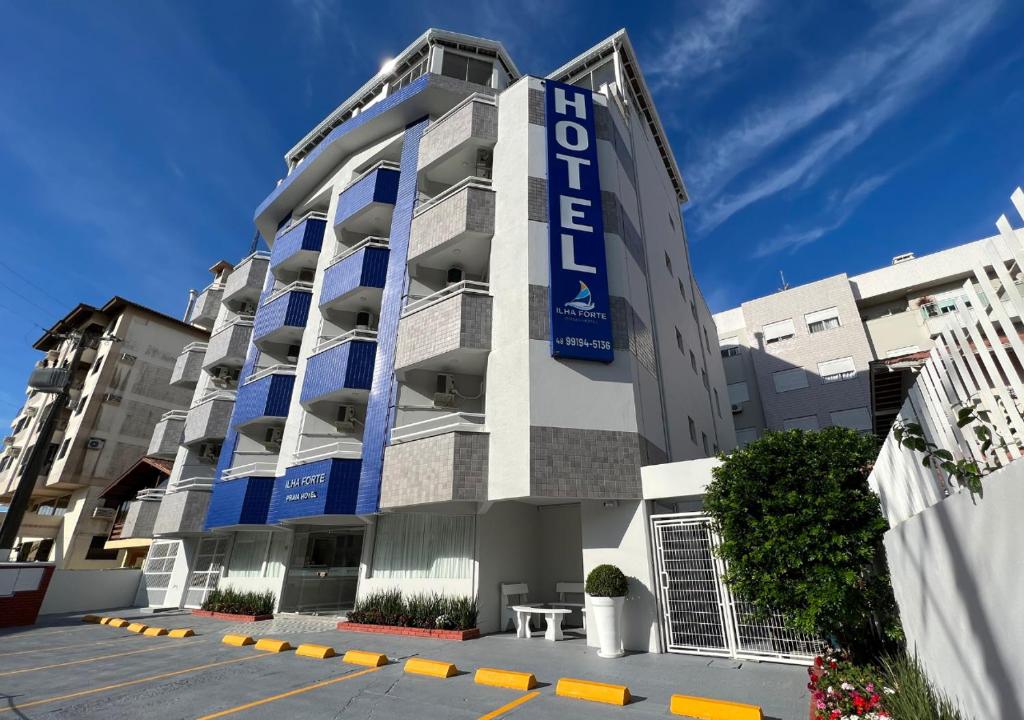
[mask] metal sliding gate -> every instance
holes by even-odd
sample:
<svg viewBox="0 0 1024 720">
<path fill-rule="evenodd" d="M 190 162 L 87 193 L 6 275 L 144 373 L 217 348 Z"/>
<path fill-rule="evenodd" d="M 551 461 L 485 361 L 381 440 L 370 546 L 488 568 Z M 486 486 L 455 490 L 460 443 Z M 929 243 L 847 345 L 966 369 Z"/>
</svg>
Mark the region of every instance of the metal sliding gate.
<svg viewBox="0 0 1024 720">
<path fill-rule="evenodd" d="M 183 605 L 187 608 L 199 608 L 211 591 L 217 587 L 228 549 L 229 538 L 225 536 L 214 536 L 200 539 Z"/>
<path fill-rule="evenodd" d="M 718 541 L 707 516 L 697 513 L 651 515 L 654 554 L 656 566 L 662 637 L 668 652 L 754 659 L 797 664 L 809 664 L 823 645 L 820 641 L 786 629 L 779 614 L 763 620 L 754 617 L 748 604 L 734 598 L 722 579 L 725 563 L 713 553 Z"/>
</svg>

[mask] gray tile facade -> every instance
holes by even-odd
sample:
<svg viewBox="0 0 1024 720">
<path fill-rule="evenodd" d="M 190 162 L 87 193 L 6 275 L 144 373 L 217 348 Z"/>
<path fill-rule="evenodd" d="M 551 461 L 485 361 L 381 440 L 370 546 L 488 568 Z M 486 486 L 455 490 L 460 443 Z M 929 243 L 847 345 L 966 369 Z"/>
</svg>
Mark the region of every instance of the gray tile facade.
<svg viewBox="0 0 1024 720">
<path fill-rule="evenodd" d="M 130 502 L 124 519 L 119 539 L 144 539 L 153 537 L 154 525 L 161 503 L 154 500 L 144 501 L 140 499 Z"/>
<path fill-rule="evenodd" d="M 459 293 L 400 319 L 395 364 L 396 369 L 406 368 L 426 360 L 460 349 L 489 351 L 491 346 L 492 299 L 489 295 L 470 293 Z"/>
<path fill-rule="evenodd" d="M 241 368 L 245 360 L 249 342 L 253 331 L 253 324 L 249 322 L 233 322 L 224 326 L 210 337 L 203 367 L 207 369 L 215 367 L 234 367 Z"/>
<path fill-rule="evenodd" d="M 175 362 L 168 384 L 173 387 L 182 388 L 195 388 L 199 379 L 203 364 L 203 358 L 206 348 L 200 345 L 192 349 L 184 349 Z"/>
<path fill-rule="evenodd" d="M 498 126 L 497 107 L 491 103 L 473 101 L 460 108 L 441 121 L 429 127 L 429 132 L 424 133 L 419 146 L 418 167 L 422 168 L 450 153 L 466 142 L 474 141 L 474 145 L 492 146 L 496 143 Z"/>
<path fill-rule="evenodd" d="M 390 508 L 449 501 L 486 501 L 489 436 L 485 433 L 452 432 L 393 445 L 386 448 L 381 489 L 381 508 Z"/>
<path fill-rule="evenodd" d="M 239 304 L 246 302 L 256 303 L 262 290 L 269 263 L 269 256 L 252 255 L 240 262 L 231 272 L 225 284 L 222 301 L 231 307 L 238 308 Z"/>
<path fill-rule="evenodd" d="M 185 422 L 185 412 L 161 418 L 155 425 L 147 451 L 147 455 L 169 458 L 174 458 L 182 438 Z"/>
<path fill-rule="evenodd" d="M 610 296 L 610 308 L 614 349 L 628 351 L 636 358 L 638 363 L 653 375 L 657 375 L 657 367 L 651 330 L 640 318 L 626 299 L 619 296 Z M 529 285 L 529 325 L 530 339 L 548 341 L 550 336 L 549 288 L 545 286 Z"/>
<path fill-rule="evenodd" d="M 199 293 L 196 299 L 189 317 L 189 322 L 205 328 L 211 327 L 215 320 L 219 311 L 224 291 L 224 286 L 215 287 L 211 286 Z"/>
<path fill-rule="evenodd" d="M 411 262 L 448 242 L 467 236 L 477 237 L 483 240 L 494 235 L 495 217 L 495 195 L 493 191 L 477 187 L 466 187 L 417 215 L 413 218 L 410 237 L 408 258 Z"/>
<path fill-rule="evenodd" d="M 234 400 L 226 398 L 217 398 L 201 402 L 189 410 L 182 435 L 182 444 L 188 445 L 209 440 L 221 440 L 226 437 L 227 432 L 234 405 Z"/>
<path fill-rule="evenodd" d="M 160 504 L 160 509 L 153 527 L 153 533 L 157 536 L 168 535 L 195 534 L 203 532 L 205 519 L 211 496 L 211 492 L 204 490 L 186 490 L 166 494 Z"/>
<path fill-rule="evenodd" d="M 550 498 L 611 499 L 637 499 L 642 497 L 640 469 L 642 463 L 640 435 L 632 432 L 532 426 L 530 430 L 530 495 Z"/>
</svg>

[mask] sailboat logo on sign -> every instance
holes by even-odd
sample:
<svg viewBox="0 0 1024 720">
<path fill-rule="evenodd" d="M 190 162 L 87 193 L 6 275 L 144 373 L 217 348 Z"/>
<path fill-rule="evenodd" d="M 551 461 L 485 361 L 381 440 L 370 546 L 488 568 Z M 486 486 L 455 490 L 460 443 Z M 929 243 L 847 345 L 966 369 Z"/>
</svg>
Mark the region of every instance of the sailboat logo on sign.
<svg viewBox="0 0 1024 720">
<path fill-rule="evenodd" d="M 595 307 L 590 290 L 584 282 L 579 281 L 580 289 L 576 296 L 570 301 L 564 304 L 567 307 L 582 311 L 592 311 Z"/>
</svg>

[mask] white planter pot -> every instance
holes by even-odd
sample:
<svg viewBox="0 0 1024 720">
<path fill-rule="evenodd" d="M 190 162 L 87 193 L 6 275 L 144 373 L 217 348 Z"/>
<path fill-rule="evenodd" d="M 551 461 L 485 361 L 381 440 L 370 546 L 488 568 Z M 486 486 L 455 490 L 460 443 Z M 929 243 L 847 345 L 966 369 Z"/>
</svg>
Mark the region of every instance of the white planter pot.
<svg viewBox="0 0 1024 720">
<path fill-rule="evenodd" d="M 595 627 L 600 645 L 599 656 L 603 658 L 617 658 L 624 655 L 622 636 L 622 613 L 624 602 L 624 597 L 598 597 L 590 596 L 590 603 Z"/>
</svg>

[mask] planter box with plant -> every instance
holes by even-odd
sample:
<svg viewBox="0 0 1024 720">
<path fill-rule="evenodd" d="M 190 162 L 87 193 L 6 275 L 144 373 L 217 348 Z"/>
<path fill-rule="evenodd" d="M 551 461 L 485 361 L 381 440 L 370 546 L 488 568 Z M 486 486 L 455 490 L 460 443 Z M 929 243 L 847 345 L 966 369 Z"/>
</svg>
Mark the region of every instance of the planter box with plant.
<svg viewBox="0 0 1024 720">
<path fill-rule="evenodd" d="M 243 592 L 228 587 L 211 591 L 199 610 L 193 610 L 192 614 L 197 616 L 236 621 L 259 621 L 272 619 L 275 600 L 275 595 L 272 591 L 260 592 L 247 591 Z"/>
<path fill-rule="evenodd" d="M 403 597 L 401 590 L 389 590 L 372 593 L 358 601 L 347 616 L 347 620 L 338 624 L 338 629 L 345 631 L 396 634 L 456 640 L 466 640 L 479 637 L 480 633 L 476 625 L 478 612 L 475 599 L 463 596 L 455 597 L 433 594 L 420 594 Z"/>
<path fill-rule="evenodd" d="M 586 579 L 585 590 L 590 599 L 590 605 L 600 646 L 598 655 L 603 658 L 617 658 L 624 655 L 622 636 L 622 611 L 625 597 L 628 593 L 628 580 L 618 567 L 603 563 L 591 570 Z"/>
</svg>

